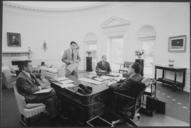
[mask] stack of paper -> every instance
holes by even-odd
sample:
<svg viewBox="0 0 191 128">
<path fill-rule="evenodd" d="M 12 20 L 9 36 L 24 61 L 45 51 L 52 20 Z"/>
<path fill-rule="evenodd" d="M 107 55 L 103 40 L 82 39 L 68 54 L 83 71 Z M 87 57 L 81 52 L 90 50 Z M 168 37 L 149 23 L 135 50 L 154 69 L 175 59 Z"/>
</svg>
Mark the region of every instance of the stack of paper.
<svg viewBox="0 0 191 128">
<path fill-rule="evenodd" d="M 103 83 L 99 81 L 98 81 L 88 78 L 80 78 L 79 80 L 81 81 L 90 83 L 98 85 Z"/>
</svg>

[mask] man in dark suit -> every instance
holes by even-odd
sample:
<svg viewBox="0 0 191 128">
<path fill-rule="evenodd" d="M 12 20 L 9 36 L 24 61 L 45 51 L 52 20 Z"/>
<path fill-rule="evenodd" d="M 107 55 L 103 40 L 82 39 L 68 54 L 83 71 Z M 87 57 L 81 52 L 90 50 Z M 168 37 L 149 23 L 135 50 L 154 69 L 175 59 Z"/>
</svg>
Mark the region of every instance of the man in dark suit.
<svg viewBox="0 0 191 128">
<path fill-rule="evenodd" d="M 32 64 L 30 60 L 26 60 L 28 61 L 23 61 L 21 65 L 21 71 L 18 76 L 16 83 L 16 86 L 19 93 L 25 97 L 26 104 L 27 103 L 43 103 L 45 104 L 50 115 L 51 121 L 52 119 L 52 124 L 54 124 L 58 116 L 58 113 L 56 109 L 56 95 L 54 90 L 53 89 L 50 91 L 45 93 L 41 93 L 35 94 L 35 92 L 36 92 L 43 89 L 50 88 L 52 87 L 48 86 L 47 86 L 45 81 L 41 81 L 38 79 L 36 77 L 33 73 L 32 75 Z"/>
<path fill-rule="evenodd" d="M 137 97 L 138 93 L 144 88 L 145 88 L 145 85 L 140 82 L 143 80 L 143 76 L 140 74 L 141 70 L 141 67 L 139 63 L 137 62 L 133 62 L 135 63 L 131 64 L 129 69 L 127 78 L 122 82 L 117 83 L 110 86 L 110 88 L 112 91 L 116 91 L 121 93 L 126 94 L 129 96 L 133 97 Z M 117 104 L 121 106 L 121 112 L 120 114 L 121 116 L 119 120 L 112 122 L 113 125 L 124 123 L 126 122 L 127 112 L 127 107 L 124 105 Z M 113 93 L 110 94 L 113 96 Z M 111 102 L 112 104 L 112 101 Z"/>
<path fill-rule="evenodd" d="M 105 61 L 107 60 L 106 55 L 104 55 L 103 54 L 102 59 L 101 61 L 97 63 L 96 67 L 96 71 L 98 75 L 107 74 L 111 72 L 111 70 L 109 62 Z"/>
<path fill-rule="evenodd" d="M 134 62 L 134 63 L 130 65 L 127 77 L 123 82 L 114 84 L 115 85 L 112 85 L 109 87 L 116 91 L 124 91 L 122 92 L 128 91 L 128 89 L 133 85 L 129 83 L 133 83 L 130 81 L 136 82 L 140 82 L 143 78 L 144 77 L 140 74 L 141 70 L 141 67 L 139 63 L 138 62 Z"/>
</svg>

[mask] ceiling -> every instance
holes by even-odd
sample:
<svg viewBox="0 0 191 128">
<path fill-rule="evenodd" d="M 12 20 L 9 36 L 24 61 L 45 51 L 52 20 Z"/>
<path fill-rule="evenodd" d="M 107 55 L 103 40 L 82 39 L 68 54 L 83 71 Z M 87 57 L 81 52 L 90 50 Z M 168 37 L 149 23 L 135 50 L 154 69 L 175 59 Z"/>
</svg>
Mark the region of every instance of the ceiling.
<svg viewBox="0 0 191 128">
<path fill-rule="evenodd" d="M 58 1 L 54 2 L 50 1 L 49 2 L 45 1 L 46 2 L 40 1 L 26 1 L 28 2 L 20 1 L 3 1 L 4 5 L 6 5 L 18 7 L 32 9 L 49 10 L 74 10 L 78 9 L 91 8 L 100 6 L 105 5 L 110 3 L 108 2 L 85 2 L 77 1 L 73 2 L 63 1 Z"/>
</svg>

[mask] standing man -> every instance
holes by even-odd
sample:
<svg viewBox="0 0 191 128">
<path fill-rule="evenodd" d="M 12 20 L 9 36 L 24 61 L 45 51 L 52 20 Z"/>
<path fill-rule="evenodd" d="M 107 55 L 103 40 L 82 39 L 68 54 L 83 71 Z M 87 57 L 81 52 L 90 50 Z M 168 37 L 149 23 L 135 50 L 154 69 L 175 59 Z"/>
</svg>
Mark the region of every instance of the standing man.
<svg viewBox="0 0 191 128">
<path fill-rule="evenodd" d="M 63 61 L 66 65 L 66 71 L 65 76 L 67 77 L 71 75 L 76 76 L 74 77 L 78 78 L 78 65 L 80 61 L 79 52 L 79 47 L 77 43 L 73 41 L 70 43 L 70 49 L 65 50 L 63 55 L 62 58 L 62 63 Z"/>
</svg>

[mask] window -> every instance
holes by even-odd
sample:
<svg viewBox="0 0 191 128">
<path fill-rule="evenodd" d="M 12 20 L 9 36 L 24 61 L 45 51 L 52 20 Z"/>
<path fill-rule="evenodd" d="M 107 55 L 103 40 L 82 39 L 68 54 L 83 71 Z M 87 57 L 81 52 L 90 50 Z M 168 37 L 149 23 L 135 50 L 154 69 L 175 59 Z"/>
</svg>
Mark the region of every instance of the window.
<svg viewBox="0 0 191 128">
<path fill-rule="evenodd" d="M 154 45 L 154 40 L 145 40 L 143 41 L 142 42 L 142 47 L 144 50 L 145 51 L 144 56 L 144 76 L 149 77 L 154 77 L 154 57 L 153 53 Z"/>
<path fill-rule="evenodd" d="M 111 65 L 112 70 L 115 71 L 119 71 L 120 64 L 124 63 L 123 62 L 123 37 L 111 37 L 108 44 L 108 59 Z"/>
</svg>

